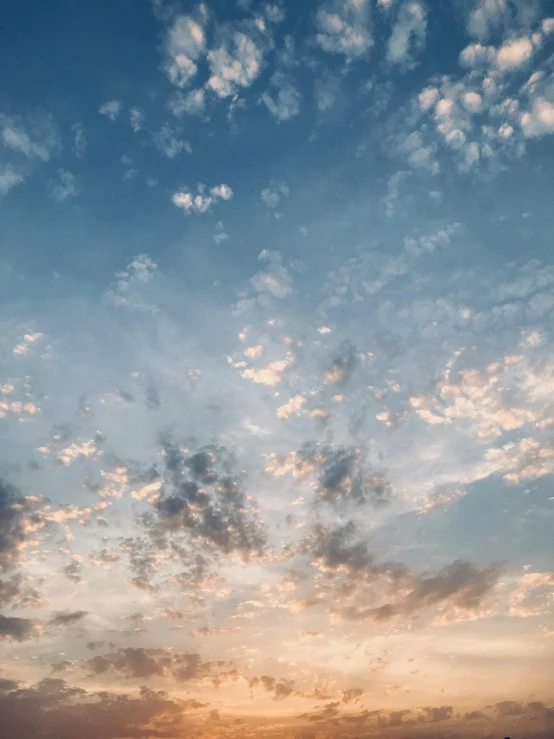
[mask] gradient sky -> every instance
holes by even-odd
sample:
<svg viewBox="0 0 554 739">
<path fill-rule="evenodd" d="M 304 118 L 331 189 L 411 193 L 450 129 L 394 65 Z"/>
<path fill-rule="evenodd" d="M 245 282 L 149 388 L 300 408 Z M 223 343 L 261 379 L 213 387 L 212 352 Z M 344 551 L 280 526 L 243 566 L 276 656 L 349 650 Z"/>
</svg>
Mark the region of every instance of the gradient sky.
<svg viewBox="0 0 554 739">
<path fill-rule="evenodd" d="M 219 0 L 201 4 L 148 0 L 7 3 L 0 28 L 0 285 L 0 733 L 3 739 L 252 739 L 552 737 L 554 732 L 554 219 L 554 6 L 544 0 Z"/>
</svg>

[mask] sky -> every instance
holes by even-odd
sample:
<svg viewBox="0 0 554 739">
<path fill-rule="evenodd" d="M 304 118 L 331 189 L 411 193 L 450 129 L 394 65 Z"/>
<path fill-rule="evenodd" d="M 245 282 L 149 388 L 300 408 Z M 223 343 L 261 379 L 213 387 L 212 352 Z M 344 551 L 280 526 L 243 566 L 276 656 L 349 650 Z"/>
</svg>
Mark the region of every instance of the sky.
<svg viewBox="0 0 554 739">
<path fill-rule="evenodd" d="M 547 739 L 554 734 L 554 285 L 552 187 L 554 180 L 554 6 L 545 0 L 220 0 L 198 4 L 168 0 L 98 0 L 92 3 L 30 1 L 5 5 L 0 32 L 0 410 L 0 733 L 7 739 L 274 739 L 519 737 Z"/>
</svg>

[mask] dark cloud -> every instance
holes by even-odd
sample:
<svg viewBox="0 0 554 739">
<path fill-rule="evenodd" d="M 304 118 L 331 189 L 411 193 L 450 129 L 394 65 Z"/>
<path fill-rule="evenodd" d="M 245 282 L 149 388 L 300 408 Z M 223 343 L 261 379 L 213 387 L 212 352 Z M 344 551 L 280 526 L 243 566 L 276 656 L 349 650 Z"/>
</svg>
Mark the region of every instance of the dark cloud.
<svg viewBox="0 0 554 739">
<path fill-rule="evenodd" d="M 345 385 L 352 375 L 358 363 L 358 359 L 354 345 L 350 341 L 346 340 L 340 344 L 335 353 L 324 374 L 324 381 L 330 384 L 341 385 Z"/>
<path fill-rule="evenodd" d="M 388 713 L 379 715 L 377 718 L 377 724 L 381 727 L 396 727 L 408 725 L 413 723 L 413 720 L 404 720 L 410 715 L 411 711 L 403 709 L 405 710 L 400 710 L 392 711 Z"/>
<path fill-rule="evenodd" d="M 89 641 L 86 645 L 88 650 L 94 651 L 101 648 L 105 645 L 105 641 Z"/>
<path fill-rule="evenodd" d="M 472 711 L 470 712 L 466 712 L 462 717 L 462 721 L 473 721 L 487 719 L 489 718 L 486 714 L 481 711 Z"/>
<path fill-rule="evenodd" d="M 146 404 L 149 409 L 156 410 L 160 408 L 161 404 L 161 399 L 158 391 L 155 386 L 150 386 L 146 389 L 145 394 Z"/>
<path fill-rule="evenodd" d="M 69 625 L 80 621 L 86 616 L 88 612 L 83 610 L 78 611 L 70 612 L 65 612 L 57 614 L 47 623 L 53 626 Z"/>
<path fill-rule="evenodd" d="M 352 688 L 354 689 L 349 689 L 343 692 L 342 703 L 355 703 L 360 697 L 363 693 L 363 689 Z"/>
<path fill-rule="evenodd" d="M 181 700 L 170 697 L 163 691 L 157 691 L 144 687 L 132 693 L 88 692 L 80 688 L 71 687 L 61 679 L 47 678 L 28 688 L 11 680 L 0 680 L 0 711 L 2 736 L 8 738 L 42 739 L 49 736 L 58 739 L 135 739 L 173 739 L 177 736 L 189 735 L 187 715 L 208 705 L 194 699 Z"/>
<path fill-rule="evenodd" d="M 498 567 L 479 569 L 469 562 L 463 561 L 456 561 L 442 569 L 435 576 L 419 578 L 412 591 L 403 599 L 393 604 L 387 604 L 374 611 L 375 618 L 389 618 L 394 615 L 401 614 L 410 614 L 420 609 L 444 603 L 453 608 L 457 608 L 463 611 L 474 611 L 479 608 L 483 600 L 493 589 L 497 583 L 501 573 Z"/>
<path fill-rule="evenodd" d="M 348 447 L 336 447 L 314 443 L 307 443 L 297 453 L 297 464 L 300 469 L 316 468 L 317 482 L 316 492 L 318 501 L 334 504 L 345 503 L 364 504 L 369 502 L 379 505 L 387 502 L 391 492 L 391 485 L 385 477 L 373 473 L 360 448 L 352 446 Z"/>
<path fill-rule="evenodd" d="M 411 617 L 423 610 L 436 607 L 447 620 L 451 614 L 457 616 L 476 611 L 495 588 L 501 573 L 500 568 L 493 566 L 481 569 L 467 561 L 456 561 L 440 570 L 438 574 L 429 576 L 416 575 L 403 565 L 395 562 L 378 563 L 364 542 L 355 542 L 355 526 L 351 523 L 345 526 L 333 529 L 320 525 L 314 527 L 301 544 L 299 552 L 311 555 L 313 561 L 326 576 L 301 602 L 304 607 L 320 604 L 328 604 L 328 612 L 348 620 L 388 620 L 397 616 Z M 386 601 L 380 605 L 374 605 L 377 599 Z"/>
<path fill-rule="evenodd" d="M 216 685 L 230 680 L 238 679 L 238 673 L 226 661 L 203 661 L 199 654 L 173 651 L 168 649 L 153 649 L 129 647 L 119 649 L 110 653 L 93 657 L 83 661 L 82 666 L 89 670 L 92 675 L 99 675 L 114 672 L 128 679 L 145 679 L 157 676 L 162 677 L 170 676 L 178 682 L 185 682 L 209 679 Z"/>
<path fill-rule="evenodd" d="M 32 522 L 36 515 L 33 511 L 31 502 L 19 494 L 18 489 L 0 479 L 0 569 L 7 570 L 18 562 L 21 548 L 26 538 L 25 518 L 29 518 Z"/>
<path fill-rule="evenodd" d="M 0 580 L 0 607 L 9 606 L 23 608 L 31 608 L 38 607 L 44 603 L 44 599 L 40 592 L 24 580 L 22 576 L 18 575 L 12 577 L 8 580 Z"/>
<path fill-rule="evenodd" d="M 0 640 L 6 639 L 21 642 L 32 638 L 37 635 L 40 627 L 39 622 L 31 619 L 14 617 L 8 617 L 0 614 Z"/>
<path fill-rule="evenodd" d="M 251 689 L 260 686 L 268 692 L 273 694 L 273 700 L 282 700 L 294 693 L 294 680 L 279 679 L 266 675 L 255 677 L 248 679 L 248 684 Z"/>
<path fill-rule="evenodd" d="M 321 709 L 313 713 L 301 714 L 298 718 L 307 720 L 311 722 L 328 722 L 335 719 L 340 716 L 340 702 L 329 702 Z"/>
<path fill-rule="evenodd" d="M 81 582 L 81 566 L 78 560 L 73 560 L 67 565 L 62 568 L 63 572 L 70 581 L 74 583 L 78 583 Z"/>
<path fill-rule="evenodd" d="M 517 716 L 522 715 L 526 712 L 526 708 L 520 703 L 512 701 L 503 701 L 495 704 L 495 708 L 500 716 Z"/>
<path fill-rule="evenodd" d="M 434 723 L 451 719 L 455 713 L 451 706 L 443 706 L 441 707 L 426 707 L 423 709 L 423 713 L 420 717 L 419 720 L 423 722 Z"/>
<path fill-rule="evenodd" d="M 231 474 L 235 462 L 225 448 L 210 446 L 189 454 L 167 441 L 164 446 L 165 472 L 163 476 L 166 482 L 162 497 L 154 505 L 157 515 L 157 529 L 166 532 L 186 532 L 193 538 L 208 545 L 215 551 L 227 554 L 238 553 L 245 559 L 261 554 L 265 545 L 265 538 L 261 528 L 248 506 L 245 494 L 241 491 L 238 479 Z"/>
</svg>

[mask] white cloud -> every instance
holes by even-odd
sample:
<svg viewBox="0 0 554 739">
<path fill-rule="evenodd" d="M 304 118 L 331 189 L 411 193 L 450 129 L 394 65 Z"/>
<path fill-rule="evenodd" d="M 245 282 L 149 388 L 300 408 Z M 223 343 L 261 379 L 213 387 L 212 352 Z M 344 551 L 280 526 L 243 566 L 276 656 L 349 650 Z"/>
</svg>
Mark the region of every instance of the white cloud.
<svg viewBox="0 0 554 739">
<path fill-rule="evenodd" d="M 108 301 L 118 306 L 125 307 L 143 312 L 155 313 L 158 309 L 144 300 L 141 294 L 142 287 L 151 281 L 158 267 L 152 259 L 143 253 L 134 258 L 127 268 L 116 275 L 117 280 L 114 288 L 108 291 L 105 296 Z"/>
<path fill-rule="evenodd" d="M 60 168 L 57 172 L 57 180 L 50 180 L 50 193 L 52 198 L 57 201 L 61 202 L 69 198 L 77 195 L 78 189 L 76 177 L 70 172 Z"/>
<path fill-rule="evenodd" d="M 252 381 L 257 384 L 262 384 L 272 386 L 279 384 L 281 382 L 283 373 L 294 363 L 294 359 L 293 355 L 289 353 L 284 360 L 278 360 L 271 362 L 260 368 L 248 368 L 241 371 L 241 376 Z"/>
<path fill-rule="evenodd" d="M 274 74 L 271 79 L 271 87 L 275 90 L 275 94 L 271 95 L 268 91 L 264 92 L 261 98 L 264 103 L 272 115 L 279 121 L 286 121 L 297 115 L 300 111 L 300 106 L 301 96 L 298 90 L 294 86 L 289 76 L 284 73 L 279 71 Z"/>
<path fill-rule="evenodd" d="M 233 195 L 232 189 L 227 184 L 222 184 L 211 188 L 208 192 L 204 185 L 198 185 L 196 195 L 189 190 L 183 190 L 176 193 L 172 196 L 172 200 L 173 204 L 184 210 L 187 215 L 191 213 L 206 213 L 217 200 L 223 200 L 227 201 L 231 199 Z"/>
<path fill-rule="evenodd" d="M 16 355 L 24 355 L 28 353 L 32 345 L 38 342 L 44 338 L 44 334 L 40 332 L 31 332 L 25 334 L 22 342 L 18 343 L 13 349 L 13 353 Z"/>
<path fill-rule="evenodd" d="M 87 144 L 85 132 L 83 125 L 79 123 L 77 123 L 72 126 L 72 130 L 74 137 L 73 150 L 75 154 L 78 158 L 82 158 L 86 152 Z"/>
<path fill-rule="evenodd" d="M 165 123 L 154 136 L 154 142 L 159 150 L 169 158 L 174 158 L 184 150 L 191 154 L 192 151 L 189 142 L 183 139 L 179 138 L 178 133 L 170 126 Z"/>
<path fill-rule="evenodd" d="M 400 194 L 400 183 L 407 177 L 409 173 L 404 171 L 398 171 L 389 178 L 387 186 L 387 192 L 383 200 L 383 205 L 384 203 L 386 217 L 390 219 L 394 215 L 396 203 Z"/>
<path fill-rule="evenodd" d="M 121 112 L 123 107 L 121 101 L 117 100 L 113 100 L 105 102 L 101 105 L 99 109 L 99 113 L 109 118 L 112 122 L 116 120 L 119 116 Z"/>
<path fill-rule="evenodd" d="M 520 67 L 530 59 L 534 50 L 533 45 L 530 39 L 525 37 L 520 37 L 506 42 L 499 48 L 496 57 L 497 66 L 502 70 L 508 70 Z"/>
<path fill-rule="evenodd" d="M 368 0 L 328 0 L 318 10 L 316 14 L 316 26 L 317 30 L 316 41 L 325 52 L 342 54 L 349 60 L 365 55 L 374 42 L 370 30 L 370 5 Z"/>
<path fill-rule="evenodd" d="M 288 186 L 284 183 L 278 183 L 261 191 L 261 200 L 265 203 L 268 208 L 275 209 L 279 205 L 282 195 L 288 196 L 290 191 Z"/>
<path fill-rule="evenodd" d="M 277 417 L 280 419 L 285 419 L 292 415 L 299 415 L 301 412 L 306 400 L 302 395 L 296 395 L 289 400 L 286 404 L 280 406 L 277 410 Z"/>
<path fill-rule="evenodd" d="M 4 146 L 31 159 L 37 158 L 43 161 L 48 161 L 61 147 L 60 140 L 53 122 L 48 118 L 36 121 L 31 121 L 27 127 L 4 116 L 0 116 L 1 134 L 1 139 Z"/>
<path fill-rule="evenodd" d="M 465 108 L 469 111 L 473 113 L 478 113 L 482 111 L 483 107 L 483 100 L 482 96 L 478 93 L 474 91 L 469 91 L 464 94 L 462 98 L 462 102 Z"/>
<path fill-rule="evenodd" d="M 22 175 L 15 170 L 12 165 L 0 165 L 0 196 L 6 195 L 12 188 L 23 182 L 24 179 Z"/>
<path fill-rule="evenodd" d="M 214 240 L 215 243 L 218 244 L 229 240 L 229 236 L 225 230 L 223 222 L 219 221 L 216 225 L 215 229 Z"/>
<path fill-rule="evenodd" d="M 439 90 L 435 87 L 428 87 L 418 94 L 419 105 L 422 111 L 427 111 L 433 107 L 439 99 L 440 95 Z"/>
<path fill-rule="evenodd" d="M 285 19 L 286 15 L 285 9 L 281 3 L 266 3 L 263 7 L 264 13 L 267 19 L 270 23 L 279 24 Z"/>
<path fill-rule="evenodd" d="M 388 43 L 387 52 L 387 60 L 392 64 L 397 64 L 407 66 L 413 66 L 413 53 L 421 50 L 424 45 L 427 25 L 426 12 L 422 5 L 416 2 L 406 2 L 401 8 L 399 14 Z"/>
<path fill-rule="evenodd" d="M 554 592 L 554 573 L 538 573 L 528 572 L 516 580 L 515 586 L 509 598 L 509 616 L 523 618 L 536 616 L 549 612 L 554 604 L 553 596 Z"/>
<path fill-rule="evenodd" d="M 533 100 L 531 109 L 523 113 L 521 117 L 521 125 L 524 135 L 530 138 L 537 137 L 549 134 L 554 134 L 554 103 L 543 97 L 538 97 Z"/>
<path fill-rule="evenodd" d="M 467 26 L 469 34 L 482 40 L 486 40 L 492 30 L 498 27 L 505 17 L 508 10 L 506 0 L 477 0 L 476 6 L 469 15 Z"/>
<path fill-rule="evenodd" d="M 185 87 L 198 71 L 196 61 L 204 51 L 206 46 L 206 40 L 204 30 L 200 24 L 188 16 L 180 16 L 174 22 L 167 35 L 166 47 L 169 58 L 166 69 L 170 81 L 178 87 Z"/>
<path fill-rule="evenodd" d="M 253 359 L 261 357 L 264 351 L 263 345 L 259 344 L 258 345 L 254 345 L 246 348 L 243 352 L 246 357 Z"/>
<path fill-rule="evenodd" d="M 225 200 L 230 200 L 233 196 L 233 191 L 227 184 L 222 184 L 211 188 L 210 193 L 213 197 L 218 198 Z"/>
<path fill-rule="evenodd" d="M 188 92 L 184 94 L 179 92 L 170 100 L 169 105 L 170 110 L 175 116 L 180 117 L 185 114 L 190 115 L 199 115 L 203 113 L 205 108 L 205 93 L 204 89 L 200 88 Z"/>
<path fill-rule="evenodd" d="M 261 72 L 263 57 L 262 51 L 249 36 L 236 30 L 229 37 L 226 43 L 215 49 L 208 52 L 207 57 L 211 74 L 206 86 L 214 91 L 220 98 L 226 98 L 238 92 L 240 88 L 245 88 L 250 86 Z"/>
<path fill-rule="evenodd" d="M 292 293 L 292 281 L 286 269 L 282 264 L 281 256 L 279 252 L 265 250 L 260 253 L 259 258 L 268 262 L 268 266 L 266 270 L 257 273 L 251 278 L 250 283 L 253 289 L 258 293 L 268 293 L 274 297 L 281 299 L 286 297 Z"/>
<path fill-rule="evenodd" d="M 314 93 L 317 107 L 322 112 L 328 110 L 334 105 L 339 87 L 339 79 L 331 76 L 327 76 L 323 77 L 318 77 L 315 82 L 315 88 Z"/>
<path fill-rule="evenodd" d="M 135 107 L 130 109 L 129 114 L 130 123 L 131 127 L 134 132 L 139 132 L 142 128 L 144 121 L 145 116 L 143 111 Z"/>
</svg>

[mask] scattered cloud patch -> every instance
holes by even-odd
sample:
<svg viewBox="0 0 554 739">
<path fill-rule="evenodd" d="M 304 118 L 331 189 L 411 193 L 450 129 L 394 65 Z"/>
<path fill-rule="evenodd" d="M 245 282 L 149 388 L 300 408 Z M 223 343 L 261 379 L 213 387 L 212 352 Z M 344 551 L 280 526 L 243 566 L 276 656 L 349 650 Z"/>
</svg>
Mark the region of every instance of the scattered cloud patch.
<svg viewBox="0 0 554 739">
<path fill-rule="evenodd" d="M 207 212 L 216 203 L 221 200 L 228 201 L 232 199 L 233 195 L 232 189 L 227 184 L 222 184 L 208 189 L 203 185 L 199 185 L 195 194 L 191 191 L 187 190 L 183 190 L 175 193 L 172 197 L 173 204 L 179 208 L 182 208 L 186 214 L 193 213 L 199 214 Z"/>
<path fill-rule="evenodd" d="M 78 194 L 78 186 L 76 177 L 70 172 L 66 170 L 60 169 L 57 172 L 57 178 L 49 182 L 50 193 L 51 197 L 58 202 L 63 202 L 69 198 L 74 197 Z"/>
<path fill-rule="evenodd" d="M 104 102 L 100 107 L 99 110 L 99 114 L 106 116 L 110 121 L 114 122 L 118 118 L 121 113 L 123 108 L 123 103 L 119 100 L 112 100 Z"/>
</svg>

